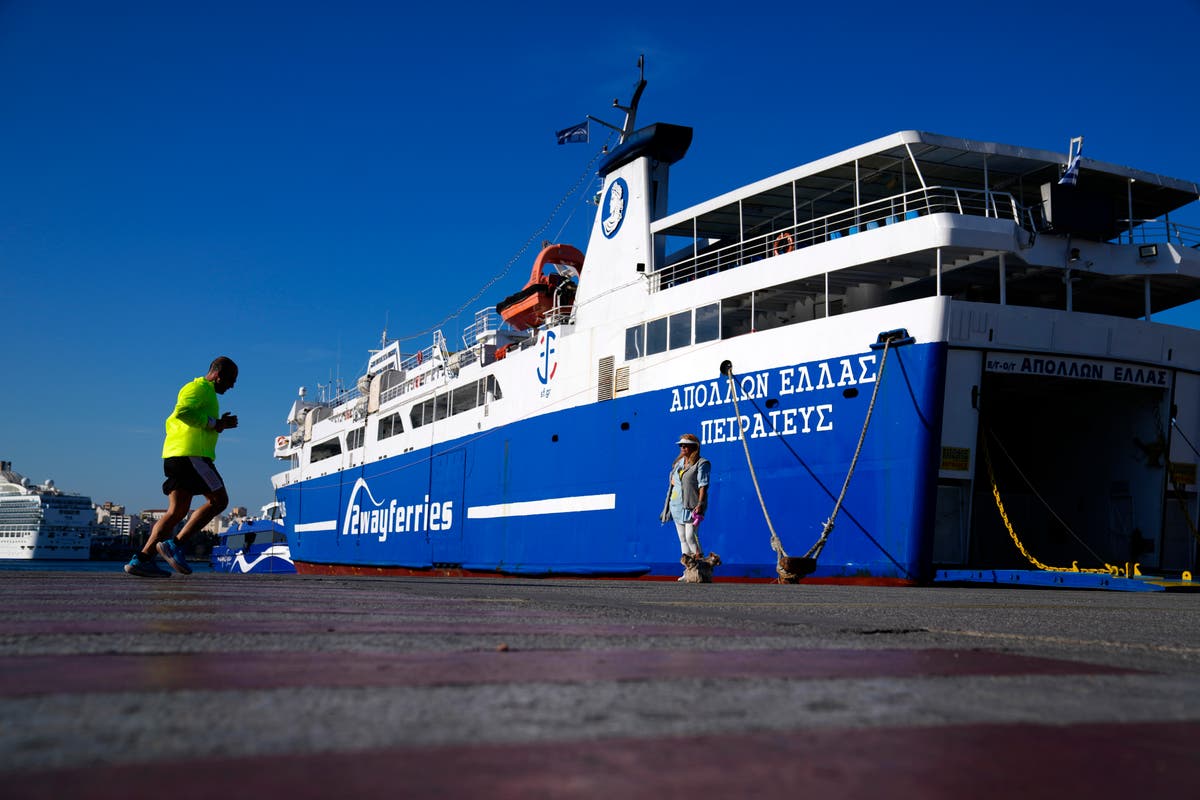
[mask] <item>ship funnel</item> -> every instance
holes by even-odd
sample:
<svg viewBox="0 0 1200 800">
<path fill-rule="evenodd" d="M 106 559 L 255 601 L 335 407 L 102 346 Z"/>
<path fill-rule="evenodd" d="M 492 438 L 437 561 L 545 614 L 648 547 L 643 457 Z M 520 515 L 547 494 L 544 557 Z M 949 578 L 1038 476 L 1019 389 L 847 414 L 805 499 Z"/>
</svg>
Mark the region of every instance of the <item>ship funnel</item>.
<svg viewBox="0 0 1200 800">
<path fill-rule="evenodd" d="M 589 265 L 595 265 L 580 282 L 576 303 L 578 324 L 586 326 L 588 317 L 598 321 L 618 318 L 638 304 L 629 303 L 624 291 L 637 291 L 645 295 L 645 281 L 664 257 L 650 234 L 650 224 L 668 213 L 669 166 L 683 158 L 692 142 L 692 128 L 664 123 L 656 123 L 633 133 L 623 144 L 617 146 L 600 164 L 599 171 L 604 178 L 604 188 L 600 194 L 599 206 L 586 252 Z"/>
</svg>

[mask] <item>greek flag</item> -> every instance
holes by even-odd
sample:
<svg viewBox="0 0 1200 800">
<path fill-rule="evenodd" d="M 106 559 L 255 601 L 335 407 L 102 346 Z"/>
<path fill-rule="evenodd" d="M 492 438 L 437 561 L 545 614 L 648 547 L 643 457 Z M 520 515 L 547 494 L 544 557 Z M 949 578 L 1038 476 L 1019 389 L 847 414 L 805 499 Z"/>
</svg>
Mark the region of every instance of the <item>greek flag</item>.
<svg viewBox="0 0 1200 800">
<path fill-rule="evenodd" d="M 1066 170 L 1060 179 L 1059 184 L 1075 186 L 1077 183 L 1080 159 L 1083 141 L 1083 137 L 1076 137 L 1071 139 L 1069 147 L 1069 163 Z"/>
<path fill-rule="evenodd" d="M 557 143 L 560 145 L 568 143 L 574 143 L 578 142 L 587 143 L 590 141 L 589 121 L 586 120 L 579 124 L 574 125 L 556 132 Z"/>
</svg>

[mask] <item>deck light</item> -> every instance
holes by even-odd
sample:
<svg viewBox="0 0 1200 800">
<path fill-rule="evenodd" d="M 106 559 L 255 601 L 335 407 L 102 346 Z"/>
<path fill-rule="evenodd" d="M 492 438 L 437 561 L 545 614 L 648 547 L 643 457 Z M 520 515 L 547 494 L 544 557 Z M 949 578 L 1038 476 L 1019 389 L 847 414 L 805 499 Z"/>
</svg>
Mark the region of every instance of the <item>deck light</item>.
<svg viewBox="0 0 1200 800">
<path fill-rule="evenodd" d="M 1149 259 L 1156 258 L 1158 254 L 1157 244 L 1139 245 L 1139 259 Z"/>
</svg>

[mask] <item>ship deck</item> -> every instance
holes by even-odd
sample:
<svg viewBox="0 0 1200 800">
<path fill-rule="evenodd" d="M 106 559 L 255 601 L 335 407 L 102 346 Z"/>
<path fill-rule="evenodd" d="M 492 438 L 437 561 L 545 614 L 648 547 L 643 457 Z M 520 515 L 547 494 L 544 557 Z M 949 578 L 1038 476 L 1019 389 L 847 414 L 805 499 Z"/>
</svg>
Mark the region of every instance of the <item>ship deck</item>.
<svg viewBox="0 0 1200 800">
<path fill-rule="evenodd" d="M 1084 158 L 1077 187 L 1057 187 L 1066 157 L 1049 152 L 911 131 L 888 136 L 751 184 L 655 221 L 651 226 L 661 254 L 650 287 L 659 292 L 741 267 L 739 279 L 754 291 L 753 307 L 777 315 L 802 302 L 816 300 L 821 313 L 837 313 L 939 294 L 976 301 L 1073 310 L 1135 318 L 1200 299 L 1200 229 L 1173 221 L 1170 213 L 1195 202 L 1200 194 L 1196 183 Z M 793 261 L 792 253 L 823 246 L 812 267 L 799 266 L 785 281 L 756 278 L 749 270 L 778 275 Z M 1161 245 L 1135 264 L 1110 260 L 1114 251 L 1096 244 Z M 919 237 L 913 223 L 939 215 L 938 227 L 960 227 L 959 236 L 943 237 L 926 223 Z M 1048 250 L 1034 247 L 1040 236 L 1062 243 Z M 1086 226 L 1069 217 L 1066 210 L 1089 217 Z M 1073 286 L 1068 301 L 1064 274 Z"/>
</svg>

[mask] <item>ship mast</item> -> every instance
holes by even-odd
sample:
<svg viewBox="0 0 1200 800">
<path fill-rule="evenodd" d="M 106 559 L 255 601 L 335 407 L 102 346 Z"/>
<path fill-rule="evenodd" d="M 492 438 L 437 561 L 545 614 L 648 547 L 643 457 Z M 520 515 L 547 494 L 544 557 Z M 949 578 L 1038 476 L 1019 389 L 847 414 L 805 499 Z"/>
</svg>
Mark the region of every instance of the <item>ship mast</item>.
<svg viewBox="0 0 1200 800">
<path fill-rule="evenodd" d="M 614 98 L 612 106 L 625 112 L 625 119 L 622 126 L 618 127 L 588 114 L 587 118 L 620 134 L 619 144 L 623 144 L 633 132 L 640 98 L 645 88 L 647 83 L 644 77 L 644 55 L 638 55 L 639 80 L 635 87 L 629 106 L 622 106 L 618 98 Z"/>
</svg>

